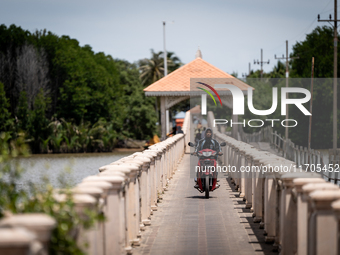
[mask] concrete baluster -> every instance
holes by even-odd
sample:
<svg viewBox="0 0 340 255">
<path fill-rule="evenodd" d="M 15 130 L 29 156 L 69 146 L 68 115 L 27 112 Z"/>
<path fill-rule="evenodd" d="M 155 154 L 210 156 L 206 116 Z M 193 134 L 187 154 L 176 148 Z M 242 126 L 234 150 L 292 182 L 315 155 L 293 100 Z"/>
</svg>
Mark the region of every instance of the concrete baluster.
<svg viewBox="0 0 340 255">
<path fill-rule="evenodd" d="M 149 217 L 151 213 L 151 178 L 149 170 L 151 161 L 149 157 L 145 156 L 139 156 L 135 158 L 135 159 L 143 162 L 142 166 L 141 179 L 141 187 L 143 191 L 141 200 L 142 208 L 142 214 L 141 222 L 146 226 L 150 225 L 151 223 Z"/>
<path fill-rule="evenodd" d="M 253 174 L 254 178 L 253 183 L 254 187 L 254 191 L 253 195 L 254 199 L 253 204 L 252 203 L 254 214 L 253 212 L 254 219 L 252 220 L 256 223 L 260 223 L 262 220 L 262 215 L 263 217 L 262 210 L 262 202 L 263 196 L 262 198 L 263 192 L 262 193 L 263 180 L 263 176 L 261 172 L 254 172 Z M 255 167 L 260 167 L 261 163 L 259 162 L 264 158 L 261 156 L 257 156 L 253 158 L 253 162 Z"/>
<path fill-rule="evenodd" d="M 77 187 L 97 187 L 103 190 L 101 197 L 99 201 L 99 209 L 100 211 L 98 213 L 105 215 L 107 203 L 107 198 L 109 191 L 113 186 L 108 182 L 98 180 L 99 176 L 90 176 L 84 179 L 82 183 L 78 184 Z M 95 236 L 96 240 L 95 239 L 96 247 L 96 254 L 100 254 L 98 255 L 104 254 L 105 248 L 105 222 L 98 222 L 98 231 Z M 123 237 L 120 241 L 120 245 L 125 244 L 124 239 L 124 232 L 123 230 L 121 233 L 120 231 L 120 238 L 122 238 Z M 121 220 L 123 216 L 124 218 L 124 214 L 119 216 Z"/>
<path fill-rule="evenodd" d="M 167 153 L 168 154 L 167 163 L 168 167 L 167 168 L 167 185 L 168 185 L 170 180 L 172 176 L 172 162 L 173 164 L 172 155 L 172 144 L 170 140 L 169 141 L 165 141 L 167 145 L 168 148 Z"/>
<path fill-rule="evenodd" d="M 251 171 L 248 173 L 246 173 L 245 188 L 246 206 L 245 204 L 246 209 L 250 209 L 252 206 L 252 175 Z M 246 166 L 252 167 L 251 166 L 252 159 L 251 155 L 246 154 L 245 156 L 246 160 Z"/>
<path fill-rule="evenodd" d="M 293 182 L 297 196 L 297 234 L 296 232 L 297 238 L 297 254 L 300 255 L 307 255 L 307 244 L 308 222 L 308 202 L 306 198 L 303 198 L 303 189 L 302 191 L 303 186 L 308 184 L 315 183 L 325 183 L 325 180 L 321 178 L 297 178 L 293 180 Z M 334 185 L 333 186 L 335 189 Z"/>
<path fill-rule="evenodd" d="M 113 245 L 112 237 L 118 240 L 121 251 L 123 245 L 125 253 L 131 253 L 132 249 L 133 237 L 133 233 L 131 227 L 132 218 L 131 213 L 127 212 L 130 208 L 129 203 L 130 205 L 131 194 L 129 193 L 130 175 L 130 168 L 119 165 L 110 165 L 101 167 L 102 171 L 98 176 L 100 178 L 104 181 L 110 182 L 113 186 L 108 195 L 106 211 L 105 215 L 107 215 L 107 222 L 105 226 L 106 245 L 105 254 L 110 254 L 111 247 L 109 247 Z M 122 220 L 123 222 L 125 219 L 124 234 L 124 245 L 119 242 L 123 239 L 118 236 L 122 234 L 121 233 L 122 224 L 120 224 L 120 216 L 122 215 L 122 211 L 124 212 L 124 216 Z M 118 225 L 119 232 L 116 230 Z M 112 234 L 107 235 L 108 232 Z M 124 202 L 123 208 L 121 207 Z"/>
<path fill-rule="evenodd" d="M 156 181 L 157 190 L 156 188 L 157 195 L 156 199 L 158 199 L 159 196 L 161 196 L 163 190 L 162 187 L 162 180 L 163 162 L 163 158 L 162 160 L 163 155 L 163 151 L 161 148 L 157 147 L 152 147 L 154 148 L 150 148 L 150 150 L 157 153 L 156 162 L 156 170 L 157 174 L 156 177 L 157 177 L 155 181 Z"/>
<path fill-rule="evenodd" d="M 143 153 L 148 155 L 148 154 L 152 156 L 151 159 L 150 167 L 151 175 L 151 208 L 153 211 L 157 211 L 157 195 L 158 189 L 157 191 L 158 183 L 157 184 L 158 176 L 158 163 L 159 165 L 158 153 L 153 151 L 149 151 L 147 150 Z"/>
<path fill-rule="evenodd" d="M 27 230 L 35 235 L 35 239 L 42 244 L 42 254 L 48 254 L 48 249 L 51 237 L 52 230 L 56 227 L 56 220 L 50 216 L 46 214 L 40 213 L 27 213 L 25 214 L 18 214 L 3 218 L 0 222 L 0 228 L 14 228 L 12 229 L 21 228 L 27 229 Z M 21 233 L 23 239 L 24 237 L 24 233 Z M 0 252 L 0 254 L 10 254 L 8 253 L 4 253 Z M 0 250 L 1 252 L 1 247 Z"/>
<path fill-rule="evenodd" d="M 15 228 L 0 228 L 0 254 L 9 255 L 16 255 L 39 254 L 48 254 L 44 253 L 42 245 L 37 242 L 35 234 L 31 232 L 24 228 L 17 227 Z"/>
<path fill-rule="evenodd" d="M 241 166 L 245 166 L 245 148 L 241 148 L 243 149 L 240 149 L 239 169 L 240 173 L 239 172 L 240 180 L 240 197 L 243 198 L 244 202 L 246 200 L 245 196 L 246 182 L 246 174 L 243 170 L 241 173 Z"/>
<path fill-rule="evenodd" d="M 337 236 L 337 240 L 338 246 L 337 244 L 337 249 L 336 253 L 339 254 L 340 254 L 340 244 L 339 246 L 340 242 L 340 234 L 339 236 L 340 227 L 339 229 L 340 223 L 340 200 L 335 200 L 337 201 L 334 201 L 331 205 L 332 208 L 336 219 L 338 221 Z"/>
<path fill-rule="evenodd" d="M 97 201 L 94 197 L 86 194 L 73 194 L 71 193 L 70 195 L 75 206 L 75 210 L 78 215 L 83 219 L 87 219 L 88 216 L 84 213 L 87 210 L 94 210 L 96 205 Z M 88 239 L 90 238 L 88 237 L 92 237 L 88 235 L 89 231 L 88 231 L 81 226 L 79 226 L 78 229 L 69 230 L 74 233 L 74 237 L 78 245 L 84 252 L 88 253 L 91 251 L 89 250 L 88 249 L 88 244 L 92 241 Z M 65 193 L 55 192 L 54 197 L 57 201 L 61 203 L 67 201 L 68 197 L 69 196 Z"/>
<path fill-rule="evenodd" d="M 264 216 L 264 229 L 266 234 L 265 241 L 267 243 L 272 243 L 275 241 L 276 229 L 276 221 L 277 223 L 276 215 L 277 217 L 276 212 L 278 209 L 277 204 L 278 206 L 278 202 L 276 201 L 277 195 L 276 193 L 277 189 L 277 183 L 275 175 L 276 174 L 270 173 L 266 175 L 265 180 L 265 192 L 264 197 L 265 201 Z"/>
<path fill-rule="evenodd" d="M 283 188 L 281 193 L 280 222 L 280 232 L 281 254 L 295 254 L 297 251 L 297 236 L 293 233 L 297 233 L 297 212 L 296 193 L 292 194 L 293 187 L 294 187 L 293 183 L 294 175 L 290 174 L 283 174 L 281 178 L 283 182 Z"/>
<path fill-rule="evenodd" d="M 86 230 L 83 237 L 81 242 L 83 243 L 87 243 L 86 249 L 86 253 L 91 254 L 103 254 L 103 246 L 99 243 L 97 243 L 97 235 L 100 235 L 100 230 L 99 225 L 100 224 L 96 223 L 95 224 L 91 229 Z M 78 186 L 70 190 L 74 194 L 86 194 L 91 196 L 95 198 L 98 206 L 99 207 L 100 198 L 104 192 L 104 190 L 100 188 L 96 187 L 82 186 Z M 97 213 L 101 213 L 98 210 Z"/>
<path fill-rule="evenodd" d="M 140 168 L 138 164 L 142 161 L 139 159 L 134 158 L 126 161 L 121 165 L 116 166 L 118 171 L 125 171 L 126 168 L 128 171 L 129 182 L 127 183 L 125 193 L 128 193 L 127 198 L 129 199 L 125 201 L 126 218 L 127 220 L 128 237 L 129 243 L 134 246 L 140 246 L 140 226 L 141 222 L 140 209 L 140 194 L 139 189 Z"/>
<path fill-rule="evenodd" d="M 337 238 L 338 230 L 338 221 L 335 216 L 331 206 L 332 202 L 336 200 L 340 199 L 340 189 L 336 190 L 318 190 L 313 192 L 309 195 L 311 203 L 312 209 L 312 213 L 310 217 L 309 225 L 308 250 L 308 254 L 312 254 L 321 255 L 325 254 L 332 255 L 332 254 L 336 255 L 338 248 L 338 236 Z"/>
</svg>

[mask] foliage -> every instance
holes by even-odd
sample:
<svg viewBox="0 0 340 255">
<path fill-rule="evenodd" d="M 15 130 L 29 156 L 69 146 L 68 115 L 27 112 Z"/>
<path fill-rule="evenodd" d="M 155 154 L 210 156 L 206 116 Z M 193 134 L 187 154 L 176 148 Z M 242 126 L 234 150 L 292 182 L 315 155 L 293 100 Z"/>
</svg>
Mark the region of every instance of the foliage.
<svg viewBox="0 0 340 255">
<path fill-rule="evenodd" d="M 298 42 L 293 46 L 293 52 L 291 55 L 299 58 L 291 62 L 292 71 L 290 75 L 292 77 L 302 77 L 307 78 L 311 77 L 311 73 L 312 57 L 316 58 L 315 59 L 314 72 L 314 78 L 322 78 L 333 77 L 333 41 L 334 37 L 333 30 L 331 27 L 324 26 L 315 28 L 311 33 L 306 35 L 306 39 L 304 41 Z M 338 77 L 340 77 L 339 70 L 339 57 L 338 60 Z M 339 44 L 338 47 L 339 50 Z"/>
<path fill-rule="evenodd" d="M 160 50 L 157 54 L 152 48 L 151 51 L 151 58 L 149 59 L 143 59 L 139 61 L 138 66 L 139 64 L 140 76 L 143 85 L 149 85 L 155 82 L 160 79 L 164 76 L 164 57 L 164 53 Z M 167 63 L 168 73 L 170 73 L 175 70 L 179 68 L 182 64 L 177 56 L 175 56 L 173 52 L 167 52 Z"/>
<path fill-rule="evenodd" d="M 11 128 L 13 124 L 13 121 L 11 117 L 11 114 L 8 109 L 10 105 L 6 97 L 5 90 L 4 92 L 4 87 L 3 83 L 0 82 L 0 130 L 5 131 L 9 131 Z"/>
<path fill-rule="evenodd" d="M 125 92 L 125 96 L 123 97 L 124 105 L 128 105 L 130 107 L 125 108 L 125 112 L 121 112 L 122 115 L 125 114 L 125 121 L 122 128 L 121 132 L 124 136 L 131 137 L 137 139 L 148 139 L 154 135 L 156 131 L 156 124 L 157 120 L 156 113 L 154 108 L 155 102 L 155 98 L 145 97 L 144 93 L 139 92 L 143 90 L 143 86 L 141 81 L 139 78 L 139 72 L 136 65 L 125 62 L 127 61 L 116 60 L 116 65 L 120 75 L 120 83 L 123 87 Z M 147 122 L 144 120 L 149 120 Z"/>
<path fill-rule="evenodd" d="M 293 47 L 293 51 L 292 56 L 300 58 L 289 61 L 289 87 L 299 87 L 311 90 L 311 71 L 312 57 L 315 57 L 314 75 L 312 133 L 312 148 L 321 149 L 331 148 L 332 140 L 333 99 L 333 64 L 333 29 L 325 26 L 315 28 L 311 33 L 307 35 L 305 41 L 297 42 Z M 271 72 L 263 74 L 263 81 L 253 82 L 251 78 L 260 78 L 260 70 L 253 72 L 247 77 L 246 82 L 255 88 L 253 101 L 256 109 L 269 109 L 271 105 L 271 95 L 271 87 L 277 87 L 279 94 L 281 87 L 285 86 L 285 63 L 278 62 Z M 298 124 L 298 128 L 289 128 L 289 138 L 296 144 L 307 147 L 308 139 L 308 135 L 309 117 L 304 114 L 294 106 L 289 106 L 289 118 L 297 120 Z M 277 112 L 270 116 L 265 116 L 272 118 L 282 119 L 278 107 Z M 284 134 L 284 128 L 280 125 L 276 125 L 275 128 L 279 133 Z M 256 118 L 247 111 L 244 117 L 246 119 Z M 247 132 L 254 132 L 259 130 L 256 128 L 246 128 Z M 296 93 L 290 95 L 290 98 L 297 98 L 302 96 Z M 338 126 L 340 126 L 340 112 L 338 111 Z M 309 102 L 303 105 L 309 110 Z M 280 106 L 280 93 L 278 96 L 278 106 Z M 336 108 L 340 109 L 340 99 Z M 340 130 L 338 130 L 338 142 L 340 135 Z M 338 68 L 340 68 L 340 63 L 338 57 Z M 340 98 L 340 92 L 338 89 L 338 98 Z M 263 115 L 255 117 L 262 119 Z M 340 74 L 340 69 L 338 69 L 338 78 Z M 325 77 L 329 79 L 320 79 Z M 275 78 L 284 78 L 282 79 L 273 79 Z"/>
<path fill-rule="evenodd" d="M 315 148 L 331 148 L 333 138 L 332 134 L 333 110 L 333 79 L 320 79 L 322 78 L 333 78 L 333 54 L 334 50 L 333 45 L 334 36 L 333 29 L 330 27 L 325 26 L 315 28 L 311 33 L 307 35 L 304 41 L 296 43 L 293 47 L 293 51 L 292 56 L 299 56 L 299 58 L 290 63 L 292 68 L 291 77 L 311 78 L 311 73 L 312 57 L 315 57 L 314 72 L 314 77 L 319 79 L 314 79 L 313 100 L 312 146 Z M 307 145 L 307 129 L 298 129 L 292 138 L 298 143 L 303 145 Z M 338 100 L 337 104 L 338 114 L 338 128 L 340 125 L 340 91 L 338 88 Z M 312 82 L 301 82 L 300 86 L 309 90 Z M 295 118 L 301 119 L 301 114 L 297 111 L 293 111 L 291 116 Z M 338 58 L 338 77 L 340 77 L 340 66 L 339 55 Z M 308 126 L 306 119 L 303 123 L 302 119 L 300 124 L 304 127 Z M 337 139 L 339 147 L 340 130 L 338 129 Z M 338 46 L 338 53 L 339 51 L 339 44 Z"/>
<path fill-rule="evenodd" d="M 33 153 L 50 152 L 109 151 L 115 147 L 119 139 L 131 138 L 140 139 L 147 139 L 155 134 L 157 121 L 154 98 L 145 98 L 143 90 L 144 86 L 139 78 L 140 74 L 139 67 L 126 61 L 115 59 L 101 52 L 95 54 L 89 45 L 80 46 L 78 41 L 67 36 L 58 36 L 45 30 L 30 32 L 14 25 L 8 26 L 0 25 L 0 81 L 5 85 L 0 88 L 1 119 L 0 124 L 3 131 L 13 131 L 13 139 L 17 136 L 15 132 L 24 132 Z M 167 52 L 169 73 L 181 65 L 180 60 L 171 52 Z M 160 66 L 163 65 L 162 51 L 154 55 L 159 61 Z M 58 122 L 62 125 L 56 129 L 53 123 Z M 161 76 L 164 74 L 160 68 Z"/>
<path fill-rule="evenodd" d="M 85 254 L 76 242 L 76 238 L 77 232 L 80 228 L 85 229 L 89 229 L 95 222 L 104 220 L 103 216 L 98 213 L 98 209 L 88 210 L 84 210 L 82 216 L 77 211 L 72 196 L 69 190 L 61 191 L 59 195 L 51 186 L 46 183 L 43 188 L 39 188 L 31 183 L 29 192 L 19 188 L 18 184 L 21 176 L 24 170 L 15 159 L 20 156 L 27 157 L 29 153 L 28 147 L 25 143 L 22 135 L 15 139 L 11 139 L 9 133 L 2 132 L 0 136 L 0 219 L 9 213 L 45 213 L 51 216 L 56 220 L 57 224 L 56 228 L 52 232 L 49 254 Z"/>
</svg>

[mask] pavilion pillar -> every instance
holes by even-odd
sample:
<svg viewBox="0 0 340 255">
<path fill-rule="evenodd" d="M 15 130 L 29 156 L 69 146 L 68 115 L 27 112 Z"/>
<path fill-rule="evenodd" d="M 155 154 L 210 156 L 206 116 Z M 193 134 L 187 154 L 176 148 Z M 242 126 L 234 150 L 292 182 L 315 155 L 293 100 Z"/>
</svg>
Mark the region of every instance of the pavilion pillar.
<svg viewBox="0 0 340 255">
<path fill-rule="evenodd" d="M 166 113 L 166 134 L 169 134 L 170 133 L 169 126 L 170 117 L 169 116 L 169 111 L 167 108 Z"/>
<path fill-rule="evenodd" d="M 167 126 L 166 119 L 166 98 L 167 97 L 164 96 L 160 97 L 160 104 L 161 124 L 161 140 L 165 140 L 166 138 L 166 124 Z"/>
</svg>

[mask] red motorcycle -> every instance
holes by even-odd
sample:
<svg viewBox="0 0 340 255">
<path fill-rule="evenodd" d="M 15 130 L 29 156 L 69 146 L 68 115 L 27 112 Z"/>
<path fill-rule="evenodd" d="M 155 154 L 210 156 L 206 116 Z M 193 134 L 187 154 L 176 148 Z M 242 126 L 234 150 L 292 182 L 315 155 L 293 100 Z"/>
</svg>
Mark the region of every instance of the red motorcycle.
<svg viewBox="0 0 340 255">
<path fill-rule="evenodd" d="M 199 157 L 198 164 L 195 170 L 196 170 L 197 174 L 197 183 L 198 187 L 197 190 L 202 193 L 205 192 L 205 197 L 209 199 L 209 191 L 213 191 L 219 187 L 219 185 L 217 185 L 217 160 L 218 154 L 216 151 L 209 149 L 203 149 L 198 152 L 197 155 Z M 193 143 L 189 142 L 188 145 L 191 147 L 196 147 Z M 225 146 L 227 144 L 223 142 L 219 145 L 221 146 Z"/>
</svg>

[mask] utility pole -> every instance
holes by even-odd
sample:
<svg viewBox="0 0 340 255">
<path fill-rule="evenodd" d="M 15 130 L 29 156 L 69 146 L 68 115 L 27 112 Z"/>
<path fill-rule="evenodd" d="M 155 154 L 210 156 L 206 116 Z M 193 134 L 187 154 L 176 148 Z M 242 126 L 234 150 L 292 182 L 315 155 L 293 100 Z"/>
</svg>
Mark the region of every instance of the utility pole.
<svg viewBox="0 0 340 255">
<path fill-rule="evenodd" d="M 308 144 L 308 150 L 310 153 L 311 147 L 311 136 L 312 118 L 312 112 L 313 94 L 313 87 L 314 69 L 314 57 L 312 57 L 312 62 L 311 79 L 311 94 L 310 107 L 310 111 L 311 115 L 309 117 L 309 127 Z M 309 164 L 311 164 L 311 157 L 309 153 Z"/>
<path fill-rule="evenodd" d="M 297 59 L 300 57 L 289 57 L 288 52 L 288 40 L 286 40 L 286 56 L 285 58 L 283 54 L 282 57 L 276 57 L 276 55 L 274 55 L 275 59 L 286 59 L 286 87 L 288 87 L 289 75 L 289 60 L 293 59 Z M 285 130 L 285 136 L 287 142 L 288 140 L 289 135 L 288 132 L 288 128 L 286 125 Z M 288 104 L 286 104 L 286 118 L 287 120 L 289 116 L 288 109 Z"/>
<path fill-rule="evenodd" d="M 260 64 L 261 66 L 261 79 L 262 81 L 263 73 L 263 64 L 268 64 L 270 63 L 269 59 L 267 62 L 263 62 L 263 51 L 261 48 L 261 61 L 257 60 L 256 62 L 254 59 L 254 65 L 256 64 Z"/>
<path fill-rule="evenodd" d="M 251 74 L 251 64 L 249 61 L 249 69 L 248 74 L 246 73 L 242 73 L 242 77 L 246 78 L 247 77 Z"/>
<path fill-rule="evenodd" d="M 331 15 L 329 15 L 329 20 L 320 20 L 320 15 L 318 15 L 318 22 L 334 22 L 334 27 L 333 25 L 334 31 L 334 69 L 333 90 L 333 149 L 337 149 L 337 40 L 337 21 L 340 21 L 340 20 L 337 20 L 337 0 L 334 0 L 334 17 L 333 21 Z"/>
</svg>

